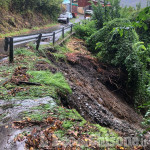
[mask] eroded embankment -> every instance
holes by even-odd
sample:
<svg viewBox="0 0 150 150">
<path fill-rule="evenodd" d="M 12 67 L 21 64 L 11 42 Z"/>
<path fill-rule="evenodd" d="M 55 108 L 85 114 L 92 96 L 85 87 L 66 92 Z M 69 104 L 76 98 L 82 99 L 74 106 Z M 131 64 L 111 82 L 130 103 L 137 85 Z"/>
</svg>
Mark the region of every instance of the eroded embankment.
<svg viewBox="0 0 150 150">
<path fill-rule="evenodd" d="M 57 66 L 58 70 L 62 72 L 68 81 L 71 88 L 73 92 L 72 94 L 68 96 L 68 99 L 62 99 L 62 101 L 66 106 L 70 107 L 75 108 L 79 111 L 81 115 L 90 120 L 100 124 L 100 125 L 108 127 L 120 132 L 124 134 L 135 134 L 135 130 L 140 130 L 140 124 L 142 117 L 135 112 L 133 108 L 131 108 L 122 96 L 120 96 L 119 87 L 118 88 L 118 95 L 116 91 L 112 90 L 109 85 L 115 86 L 122 85 L 124 80 L 126 79 L 126 75 L 120 70 L 99 62 L 94 58 L 85 50 L 84 44 L 81 40 L 74 39 L 72 45 L 67 45 L 73 52 L 66 54 L 67 61 L 62 60 L 56 61 L 54 57 L 51 53 L 48 53 L 48 58 Z"/>
</svg>

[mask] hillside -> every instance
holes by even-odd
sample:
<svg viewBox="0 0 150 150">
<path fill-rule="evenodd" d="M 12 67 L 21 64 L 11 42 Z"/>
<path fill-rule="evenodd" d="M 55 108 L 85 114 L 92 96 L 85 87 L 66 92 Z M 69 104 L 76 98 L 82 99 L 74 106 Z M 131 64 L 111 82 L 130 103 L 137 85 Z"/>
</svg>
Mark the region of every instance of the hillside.
<svg viewBox="0 0 150 150">
<path fill-rule="evenodd" d="M 123 145 L 118 143 L 118 141 L 130 136 L 135 137 L 143 130 L 140 124 L 142 116 L 136 113 L 134 109 L 125 101 L 123 96 L 119 95 L 119 91 L 117 92 L 110 89 L 110 85 L 125 78 L 124 74 L 120 70 L 120 74 L 118 74 L 118 69 L 107 64 L 98 62 L 87 49 L 83 40 L 73 37 L 67 41 L 65 45 L 61 46 L 52 47 L 48 45 L 41 47 L 40 51 L 36 52 L 33 45 L 29 45 L 27 49 L 17 49 L 15 53 L 14 65 L 10 68 L 9 64 L 7 59 L 0 63 L 2 70 L 1 75 L 0 112 L 0 131 L 0 137 L 5 137 L 0 139 L 0 144 L 3 149 L 8 149 L 12 148 L 16 150 L 20 148 L 45 150 L 58 149 L 64 150 L 68 147 L 73 150 L 80 149 L 98 149 L 105 150 L 111 142 L 111 148 L 108 150 L 119 150 L 124 149 Z M 143 148 L 139 145 L 130 145 L 129 150 L 135 150 Z M 19 84 L 20 81 L 31 82 L 40 84 L 31 85 Z"/>
<path fill-rule="evenodd" d="M 54 4 L 52 0 L 43 0 L 42 2 L 39 0 L 34 0 L 30 1 L 26 0 L 23 1 L 19 0 L 10 0 L 6 1 L 0 0 L 0 19 L 1 17 L 0 26 L 0 31 L 1 35 L 3 33 L 13 32 L 14 30 L 18 30 L 26 28 L 30 29 L 34 27 L 41 26 L 46 24 L 51 23 L 56 20 L 59 14 L 60 10 L 61 1 L 60 0 L 56 0 Z"/>
</svg>

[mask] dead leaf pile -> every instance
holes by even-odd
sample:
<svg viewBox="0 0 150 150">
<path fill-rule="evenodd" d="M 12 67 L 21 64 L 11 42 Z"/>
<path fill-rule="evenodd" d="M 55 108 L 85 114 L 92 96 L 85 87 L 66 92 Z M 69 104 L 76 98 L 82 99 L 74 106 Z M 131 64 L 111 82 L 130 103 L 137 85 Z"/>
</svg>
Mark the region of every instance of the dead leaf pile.
<svg viewBox="0 0 150 150">
<path fill-rule="evenodd" d="M 11 78 L 10 82 L 17 84 L 22 81 L 24 82 L 28 82 L 30 77 L 27 73 L 26 75 L 27 69 L 26 67 L 17 67 L 14 72 L 14 73 Z"/>
</svg>

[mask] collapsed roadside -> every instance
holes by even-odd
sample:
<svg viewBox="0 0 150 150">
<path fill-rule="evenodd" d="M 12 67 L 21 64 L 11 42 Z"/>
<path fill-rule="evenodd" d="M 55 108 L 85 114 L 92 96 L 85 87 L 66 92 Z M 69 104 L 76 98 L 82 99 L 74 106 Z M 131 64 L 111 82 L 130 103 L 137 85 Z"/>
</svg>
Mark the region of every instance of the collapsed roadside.
<svg viewBox="0 0 150 150">
<path fill-rule="evenodd" d="M 86 142 L 94 138 L 94 140 L 103 137 L 114 143 L 114 147 L 120 149 L 119 145 L 115 145 L 115 141 L 112 141 L 111 136 L 115 137 L 122 136 L 137 136 L 138 132 L 142 131 L 140 124 L 142 117 L 135 112 L 122 98 L 106 86 L 108 83 L 114 85 L 113 83 L 120 82 L 125 79 L 125 75 L 120 71 L 118 75 L 119 70 L 106 64 L 100 63 L 87 51 L 83 41 L 75 38 L 68 41 L 66 46 L 51 48 L 49 46 L 41 48 L 38 52 L 34 51 L 34 46 L 30 44 L 30 49 L 19 49 L 15 51 L 15 62 L 11 67 L 5 61 L 5 65 L 1 66 L 3 68 L 1 73 L 2 79 L 7 76 L 7 80 L 2 81 L 1 91 L 1 99 L 5 99 L 5 103 L 0 105 L 4 112 L 13 109 L 15 110 L 21 106 L 22 111 L 19 112 L 16 116 L 8 118 L 8 114 L 7 114 L 1 118 L 3 124 L 0 130 L 8 130 L 11 126 L 11 122 L 13 122 L 14 131 L 24 128 L 20 133 L 16 135 L 15 142 L 21 141 L 26 142 L 26 146 L 29 148 L 41 148 L 40 146 L 39 138 L 44 137 L 48 134 L 57 141 L 59 146 L 63 145 L 65 139 L 72 137 Z M 44 97 L 49 95 L 51 98 L 46 99 L 46 104 L 44 99 L 39 99 L 39 97 Z M 72 146 L 77 147 L 82 145 L 76 142 Z M 100 125 L 93 125 L 87 122 L 96 123 Z M 49 144 L 47 150 L 51 145 L 52 144 L 48 138 Z M 70 108 L 75 108 L 81 115 L 81 116 L 73 109 Z M 110 128 L 116 131 L 117 135 L 114 131 L 107 129 Z M 16 105 L 8 105 L 10 102 Z M 34 105 L 29 106 L 33 101 Z M 90 141 L 87 146 L 90 148 Z M 64 77 L 59 72 L 63 72 Z M 87 121 L 83 120 L 82 115 Z M 19 99 L 20 103 L 16 103 Z M 64 107 L 60 107 L 62 103 Z M 29 107 L 24 110 L 26 106 Z M 103 128 L 102 126 L 107 127 L 107 128 Z M 6 101 L 6 100 L 10 99 L 10 101 Z M 59 106 L 53 106 L 57 104 Z M 83 143 L 82 146 L 86 146 Z"/>
</svg>

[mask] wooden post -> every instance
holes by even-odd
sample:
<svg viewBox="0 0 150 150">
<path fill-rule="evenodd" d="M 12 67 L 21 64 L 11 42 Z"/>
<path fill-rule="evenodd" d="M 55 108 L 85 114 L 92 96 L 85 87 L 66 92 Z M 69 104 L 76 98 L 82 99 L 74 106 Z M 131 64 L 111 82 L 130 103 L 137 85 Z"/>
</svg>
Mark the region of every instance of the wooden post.
<svg viewBox="0 0 150 150">
<path fill-rule="evenodd" d="M 36 50 L 38 50 L 40 45 L 41 37 L 42 39 L 42 34 L 40 33 L 37 41 Z"/>
<path fill-rule="evenodd" d="M 53 32 L 53 46 L 55 43 L 55 32 Z"/>
<path fill-rule="evenodd" d="M 14 48 L 13 45 L 13 38 L 11 36 L 10 41 L 9 54 L 9 63 L 13 63 L 13 58 L 14 60 L 13 55 Z"/>
<path fill-rule="evenodd" d="M 4 50 L 7 51 L 8 51 L 9 39 L 8 37 L 5 37 L 5 41 Z"/>
<path fill-rule="evenodd" d="M 64 38 L 64 26 L 62 29 L 62 38 Z"/>
<path fill-rule="evenodd" d="M 72 30 L 73 24 L 71 24 L 71 28 L 70 32 L 72 33 Z"/>
</svg>

